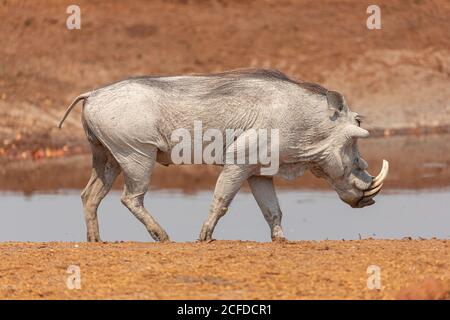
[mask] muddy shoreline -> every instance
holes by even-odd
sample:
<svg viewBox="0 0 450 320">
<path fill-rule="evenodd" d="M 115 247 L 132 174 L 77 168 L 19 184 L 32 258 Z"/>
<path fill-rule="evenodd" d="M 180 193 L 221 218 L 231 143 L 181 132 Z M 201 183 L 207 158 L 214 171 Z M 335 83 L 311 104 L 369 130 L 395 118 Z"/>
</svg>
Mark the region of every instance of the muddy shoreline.
<svg viewBox="0 0 450 320">
<path fill-rule="evenodd" d="M 0 140 L 0 163 L 6 163 L 10 161 L 21 160 L 35 160 L 65 157 L 89 153 L 89 146 L 84 137 L 57 138 L 46 135 L 42 136 L 38 135 L 24 135 L 18 132 L 13 138 Z M 374 128 L 370 130 L 370 138 L 376 138 L 405 137 L 425 137 L 431 135 L 446 135 L 450 134 L 450 125 L 442 125 L 440 126 L 423 126 L 395 128 Z"/>
<path fill-rule="evenodd" d="M 382 159 L 389 160 L 391 167 L 390 174 L 385 183 L 385 189 L 418 189 L 445 188 L 450 186 L 450 135 L 446 134 L 414 135 L 364 139 L 359 142 L 361 153 L 368 162 L 370 170 L 374 173 L 378 171 Z M 86 144 L 77 144 L 78 151 L 72 155 L 53 156 L 34 159 L 13 160 L 3 158 L 0 170 L 0 191 L 22 192 L 28 194 L 35 192 L 53 192 L 66 189 L 83 189 L 89 179 L 91 168 L 91 160 Z M 193 192 L 201 190 L 212 189 L 220 171 L 220 167 L 214 166 L 200 166 L 190 165 L 165 167 L 158 164 L 152 176 L 151 188 L 160 189 L 180 189 L 186 192 Z M 276 178 L 277 188 L 323 190 L 329 188 L 324 181 L 315 177 L 309 172 L 302 177 L 293 181 Z M 115 183 L 114 188 L 119 189 L 122 185 L 121 176 Z"/>
</svg>

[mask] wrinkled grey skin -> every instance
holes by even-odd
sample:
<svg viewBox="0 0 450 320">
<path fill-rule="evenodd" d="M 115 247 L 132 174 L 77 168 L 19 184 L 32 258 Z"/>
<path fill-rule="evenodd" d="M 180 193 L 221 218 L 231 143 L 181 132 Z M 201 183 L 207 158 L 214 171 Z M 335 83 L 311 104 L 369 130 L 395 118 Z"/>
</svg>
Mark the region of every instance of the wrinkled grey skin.
<svg viewBox="0 0 450 320">
<path fill-rule="evenodd" d="M 218 74 L 194 76 L 160 77 L 144 77 L 128 79 L 79 96 L 69 108 L 60 125 L 78 100 L 84 100 L 82 120 L 93 154 L 93 167 L 91 179 L 82 194 L 87 230 L 88 241 L 100 241 L 97 212 L 100 201 L 106 196 L 118 174 L 122 171 L 126 182 L 121 201 L 145 226 L 155 240 L 164 241 L 169 240 L 168 235 L 143 206 L 144 195 L 147 191 L 152 171 L 156 162 L 169 166 L 171 149 L 176 143 L 171 141 L 171 132 L 178 128 L 192 129 L 194 120 L 202 120 L 204 131 L 209 128 L 226 129 L 274 128 L 279 129 L 280 141 L 280 166 L 278 175 L 290 179 L 299 177 L 309 168 L 316 176 L 325 178 L 336 191 L 341 199 L 353 207 L 361 207 L 375 203 L 372 199 L 363 198 L 363 191 L 370 187 L 373 177 L 366 172 L 367 164 L 359 155 L 356 138 L 368 136 L 368 132 L 360 127 L 358 116 L 348 108 L 342 95 L 313 84 L 293 82 L 280 72 L 267 70 L 242 70 Z M 247 165 L 225 164 L 217 182 L 209 214 L 201 229 L 199 240 L 210 240 L 217 222 L 226 212 L 233 198 L 244 181 L 248 181 L 252 192 L 270 228 L 272 240 L 284 239 L 281 223 L 282 215 L 274 188 L 272 176 L 260 176 L 260 165 Z"/>
</svg>

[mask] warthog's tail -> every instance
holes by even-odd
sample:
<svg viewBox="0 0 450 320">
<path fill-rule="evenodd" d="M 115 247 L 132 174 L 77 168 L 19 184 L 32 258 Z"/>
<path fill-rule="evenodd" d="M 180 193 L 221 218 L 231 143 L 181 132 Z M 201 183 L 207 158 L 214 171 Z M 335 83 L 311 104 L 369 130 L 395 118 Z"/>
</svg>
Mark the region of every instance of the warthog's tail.
<svg viewBox="0 0 450 320">
<path fill-rule="evenodd" d="M 84 100 L 88 98 L 91 93 L 92 92 L 87 92 L 89 93 L 85 93 L 81 94 L 75 98 L 75 99 L 70 105 L 67 109 L 65 113 L 58 126 L 59 130 L 60 128 L 61 130 L 63 123 L 71 111 L 74 107 L 80 100 Z"/>
</svg>

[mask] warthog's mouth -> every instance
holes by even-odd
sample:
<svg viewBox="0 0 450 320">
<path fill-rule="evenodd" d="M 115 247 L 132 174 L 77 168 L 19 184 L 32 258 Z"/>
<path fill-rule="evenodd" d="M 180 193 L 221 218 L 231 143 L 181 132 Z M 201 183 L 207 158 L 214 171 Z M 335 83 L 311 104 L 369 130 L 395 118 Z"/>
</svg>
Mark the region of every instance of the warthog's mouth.
<svg viewBox="0 0 450 320">
<path fill-rule="evenodd" d="M 367 189 L 363 191 L 363 196 L 358 202 L 355 207 L 360 208 L 374 204 L 375 202 L 373 199 L 380 191 L 383 185 L 383 183 L 388 174 L 389 168 L 389 164 L 387 160 L 383 160 L 382 168 L 379 174 L 375 177 L 374 176 L 371 184 Z"/>
</svg>

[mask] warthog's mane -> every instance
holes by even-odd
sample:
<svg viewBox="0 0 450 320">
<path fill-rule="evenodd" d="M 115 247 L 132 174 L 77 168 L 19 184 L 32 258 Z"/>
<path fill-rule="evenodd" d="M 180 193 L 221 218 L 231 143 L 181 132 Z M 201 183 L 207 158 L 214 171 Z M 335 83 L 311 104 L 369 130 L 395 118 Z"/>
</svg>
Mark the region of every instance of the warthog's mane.
<svg viewBox="0 0 450 320">
<path fill-rule="evenodd" d="M 217 79 L 218 81 L 227 79 L 231 80 L 248 79 L 258 79 L 270 81 L 279 81 L 292 83 L 315 94 L 326 95 L 330 91 L 318 84 L 299 80 L 292 79 L 280 71 L 271 69 L 237 69 L 234 70 L 222 72 L 203 74 L 196 74 L 198 73 L 181 75 L 149 75 L 132 77 L 103 86 L 97 89 L 105 88 L 105 87 L 123 82 L 136 82 L 159 88 L 163 90 L 171 88 L 172 84 L 169 82 L 160 80 L 181 77 L 188 77 L 208 79 Z M 232 81 L 227 84 L 232 86 Z"/>
<path fill-rule="evenodd" d="M 318 84 L 302 81 L 295 80 L 290 78 L 286 75 L 278 70 L 270 69 L 238 69 L 224 72 L 208 74 L 202 76 L 215 77 L 225 77 L 230 76 L 238 78 L 256 78 L 268 80 L 273 80 L 286 81 L 297 85 L 303 88 L 318 94 L 325 95 L 328 91 L 327 89 Z"/>
</svg>

